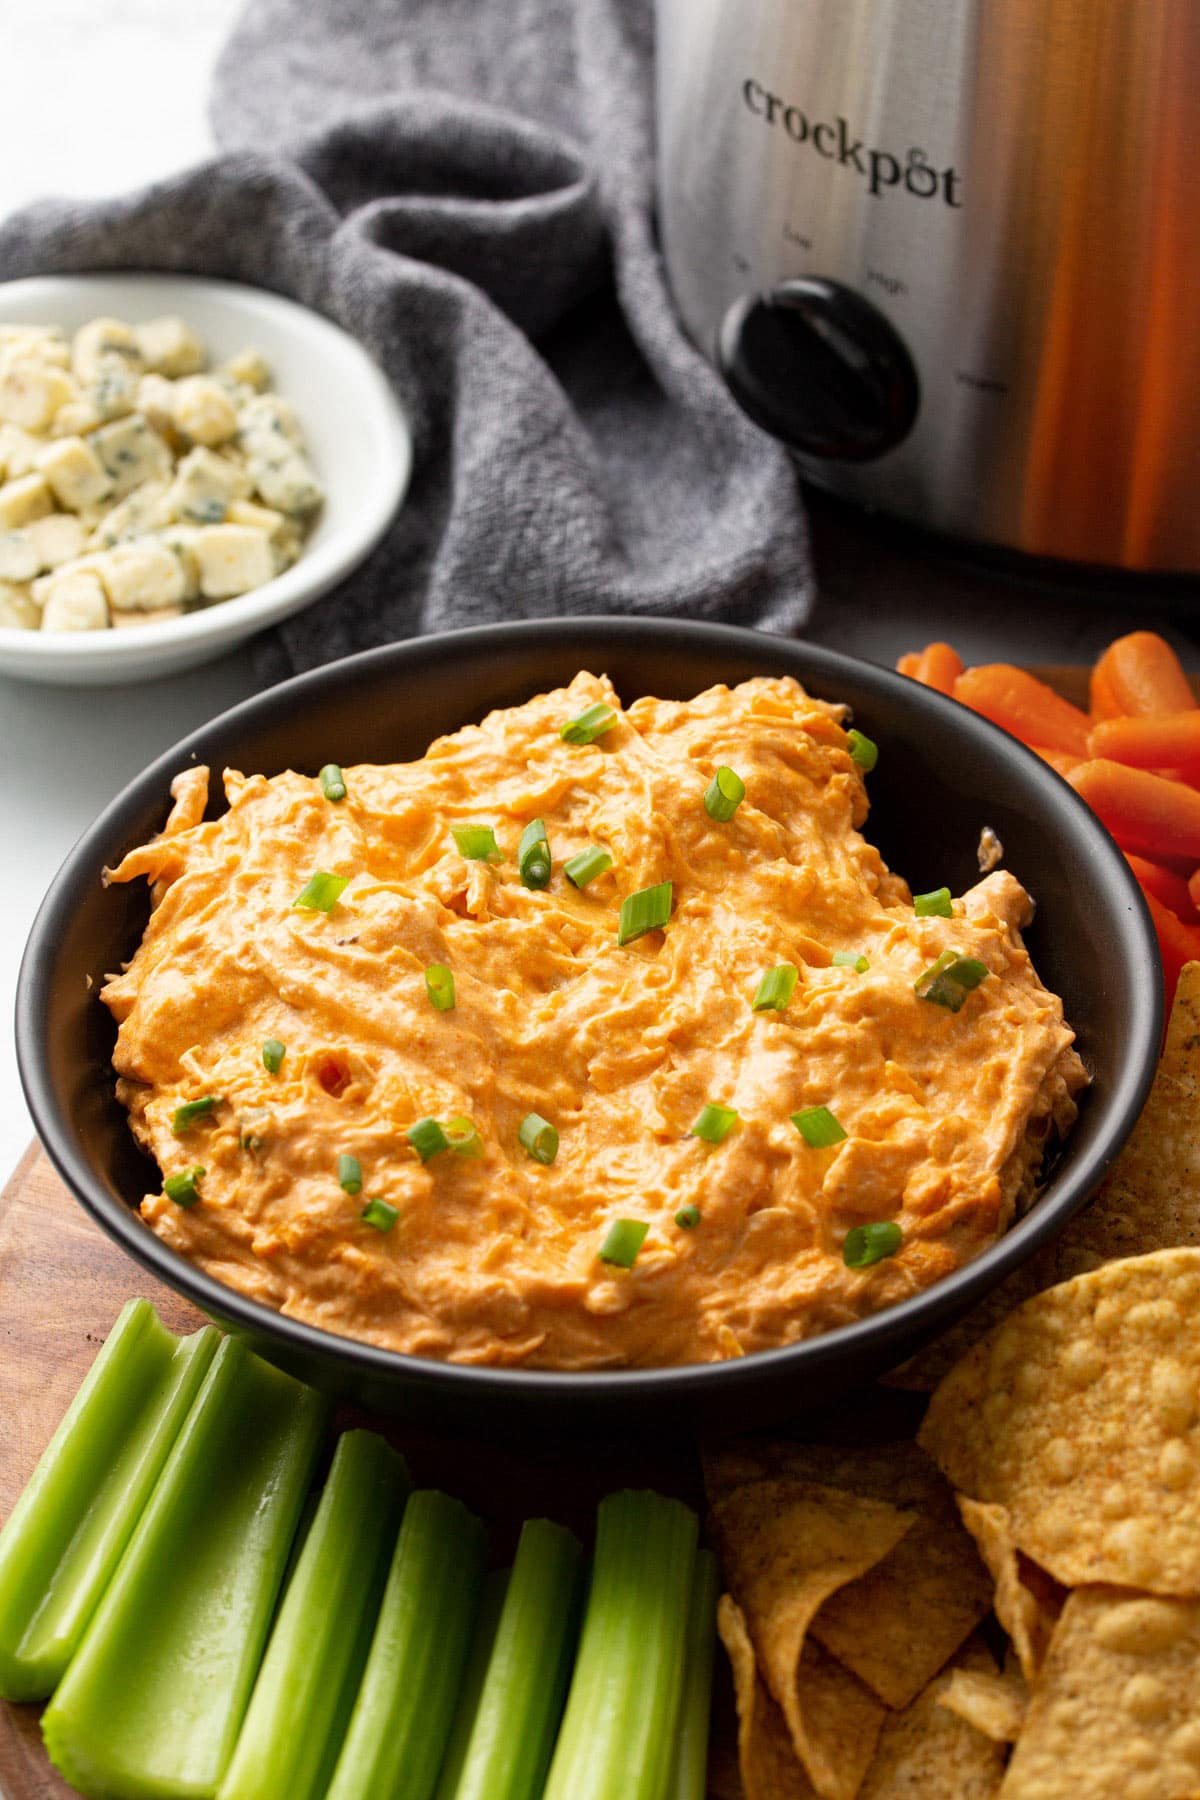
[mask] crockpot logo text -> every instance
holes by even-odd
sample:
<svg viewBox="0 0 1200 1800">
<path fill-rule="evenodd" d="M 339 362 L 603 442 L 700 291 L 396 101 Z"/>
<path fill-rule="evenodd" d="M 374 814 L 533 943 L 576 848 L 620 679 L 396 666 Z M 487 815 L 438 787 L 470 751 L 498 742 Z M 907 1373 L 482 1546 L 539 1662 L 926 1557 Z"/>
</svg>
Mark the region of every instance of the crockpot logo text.
<svg viewBox="0 0 1200 1800">
<path fill-rule="evenodd" d="M 921 199 L 942 199 L 950 208 L 961 208 L 962 179 L 953 167 L 938 169 L 930 163 L 923 148 L 910 147 L 902 158 L 887 151 L 868 147 L 862 139 L 854 137 L 847 120 L 840 116 L 833 120 L 811 121 L 803 111 L 770 92 L 752 78 L 743 82 L 742 97 L 748 110 L 769 125 L 781 127 L 794 143 L 810 145 L 820 157 L 856 171 L 867 183 L 869 193 L 877 197 L 888 189 L 899 189 Z"/>
</svg>

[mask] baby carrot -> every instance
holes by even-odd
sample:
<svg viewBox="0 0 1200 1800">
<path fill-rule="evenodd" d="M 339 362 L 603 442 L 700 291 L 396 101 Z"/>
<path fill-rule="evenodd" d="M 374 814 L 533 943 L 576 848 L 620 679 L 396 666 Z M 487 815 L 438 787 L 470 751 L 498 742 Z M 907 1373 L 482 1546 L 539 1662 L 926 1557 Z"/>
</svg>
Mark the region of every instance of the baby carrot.
<svg viewBox="0 0 1200 1800">
<path fill-rule="evenodd" d="M 1073 770 L 1078 767 L 1084 759 L 1079 756 L 1067 752 L 1050 749 L 1042 745 L 1034 744 L 1029 747 L 1061 776 L 1068 777 Z"/>
<path fill-rule="evenodd" d="M 968 669 L 954 682 L 954 697 L 1025 742 L 1081 757 L 1086 756 L 1090 721 L 1086 715 L 1026 671 L 1009 664 L 991 664 Z"/>
<path fill-rule="evenodd" d="M 1091 684 L 1092 712 L 1096 719 L 1189 711 L 1197 706 L 1188 680 L 1173 649 L 1160 635 L 1142 630 L 1119 638 L 1102 654 L 1093 671 Z"/>
<path fill-rule="evenodd" d="M 1188 711 L 1119 717 L 1100 721 L 1093 728 L 1088 741 L 1091 757 L 1105 758 L 1137 768 L 1176 772 L 1180 778 L 1191 783 L 1200 782 L 1200 709 L 1194 708 Z"/>
<path fill-rule="evenodd" d="M 947 695 L 953 694 L 955 681 L 963 672 L 962 659 L 952 647 L 944 642 L 937 641 L 927 645 L 923 651 L 911 653 L 901 658 L 897 665 L 898 672 L 909 676 Z"/>
<path fill-rule="evenodd" d="M 1094 759 L 1083 763 L 1067 777 L 1078 794 L 1091 806 L 1124 850 L 1157 861 L 1180 862 L 1189 867 L 1200 863 L 1200 792 L 1188 786 L 1105 759 Z"/>
<path fill-rule="evenodd" d="M 1178 917 L 1189 923 L 1200 924 L 1200 913 L 1193 901 L 1188 884 L 1182 876 L 1161 865 L 1126 851 L 1126 860 L 1143 890 L 1151 894 Z"/>
<path fill-rule="evenodd" d="M 1184 965 L 1191 961 L 1200 961 L 1200 925 L 1188 924 L 1180 920 L 1152 894 L 1143 890 L 1145 899 L 1153 920 L 1163 965 L 1166 1008 L 1169 1015 L 1180 973 Z"/>
</svg>

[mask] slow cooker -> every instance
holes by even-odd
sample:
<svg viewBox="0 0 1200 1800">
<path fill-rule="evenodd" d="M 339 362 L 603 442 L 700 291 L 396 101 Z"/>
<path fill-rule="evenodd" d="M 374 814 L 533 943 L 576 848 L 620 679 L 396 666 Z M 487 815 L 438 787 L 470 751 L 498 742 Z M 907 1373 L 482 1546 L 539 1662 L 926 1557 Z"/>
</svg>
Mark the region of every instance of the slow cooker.
<svg viewBox="0 0 1200 1800">
<path fill-rule="evenodd" d="M 1179 572 L 1200 570 L 1200 3 L 1196 0 L 658 0 L 659 216 L 665 264 L 685 324 L 752 418 L 793 448 L 806 477 L 841 494 L 935 530 L 1026 553 L 1133 570 Z"/>
</svg>

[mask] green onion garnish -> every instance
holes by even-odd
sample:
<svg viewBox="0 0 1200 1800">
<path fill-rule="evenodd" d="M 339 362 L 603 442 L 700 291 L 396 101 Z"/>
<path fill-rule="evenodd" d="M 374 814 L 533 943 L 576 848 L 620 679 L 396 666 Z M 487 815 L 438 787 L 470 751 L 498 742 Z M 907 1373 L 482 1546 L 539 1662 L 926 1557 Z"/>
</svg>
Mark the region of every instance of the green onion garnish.
<svg viewBox="0 0 1200 1800">
<path fill-rule="evenodd" d="M 581 889 L 613 866 L 613 858 L 608 852 L 596 846 L 590 846 L 569 859 L 564 865 L 564 873 L 575 886 Z"/>
<path fill-rule="evenodd" d="M 398 1209 L 380 1198 L 372 1198 L 363 1209 L 360 1216 L 365 1223 L 382 1232 L 388 1232 L 393 1228 L 399 1216 Z"/>
<path fill-rule="evenodd" d="M 826 1148 L 843 1141 L 848 1135 L 832 1112 L 825 1105 L 804 1109 L 790 1116 L 807 1145 L 814 1148 Z"/>
<path fill-rule="evenodd" d="M 265 1041 L 262 1047 L 262 1059 L 265 1069 L 270 1073 L 275 1074 L 279 1072 L 286 1053 L 286 1045 L 275 1037 Z"/>
<path fill-rule="evenodd" d="M 196 1120 L 203 1118 L 212 1113 L 218 1103 L 218 1096 L 209 1095 L 180 1105 L 174 1111 L 172 1123 L 173 1132 L 177 1135 L 181 1135 L 187 1131 Z"/>
<path fill-rule="evenodd" d="M 875 742 L 857 729 L 852 729 L 847 733 L 852 761 L 865 772 L 871 772 L 878 762 L 878 747 Z"/>
<path fill-rule="evenodd" d="M 523 831 L 519 844 L 518 855 L 519 875 L 522 886 L 532 890 L 543 890 L 550 884 L 552 866 L 550 850 L 544 821 L 539 818 L 530 822 Z"/>
<path fill-rule="evenodd" d="M 336 763 L 329 763 L 320 769 L 319 778 L 325 797 L 333 803 L 346 799 L 347 789 L 343 772 Z"/>
<path fill-rule="evenodd" d="M 915 915 L 919 917 L 953 917 L 951 894 L 947 886 L 931 892 L 914 896 L 913 903 Z"/>
<path fill-rule="evenodd" d="M 790 1001 L 798 980 L 798 968 L 789 962 L 764 971 L 752 1002 L 752 1010 L 756 1012 L 767 1010 L 784 1010 Z"/>
<path fill-rule="evenodd" d="M 735 771 L 725 765 L 717 769 L 712 781 L 704 794 L 704 806 L 709 816 L 715 820 L 724 822 L 732 818 L 745 795 L 745 784 Z"/>
<path fill-rule="evenodd" d="M 428 997 L 435 1009 L 443 1012 L 453 1010 L 456 1004 L 456 996 L 453 972 L 445 965 L 435 964 L 429 966 L 425 972 L 425 983 Z"/>
<path fill-rule="evenodd" d="M 167 1197 L 182 1207 L 192 1207 L 200 1198 L 198 1183 L 206 1175 L 206 1169 L 199 1164 L 166 1178 L 163 1185 L 163 1190 Z"/>
<path fill-rule="evenodd" d="M 293 902 L 293 908 L 301 908 L 329 914 L 349 882 L 349 878 L 318 870 L 311 878 Z"/>
<path fill-rule="evenodd" d="M 690 1130 L 690 1134 L 711 1144 L 721 1144 L 739 1120 L 739 1114 L 735 1109 L 714 1103 L 706 1103 Z"/>
<path fill-rule="evenodd" d="M 955 1014 L 960 1010 L 968 993 L 978 987 L 989 973 L 987 965 L 981 961 L 948 948 L 937 959 L 914 983 L 914 991 L 919 998 L 941 1006 Z"/>
<path fill-rule="evenodd" d="M 599 1260 L 611 1265 L 627 1269 L 632 1268 L 650 1227 L 645 1222 L 619 1218 L 611 1224 L 598 1250 Z"/>
<path fill-rule="evenodd" d="M 669 920 L 672 908 L 673 882 L 665 881 L 631 894 L 623 900 L 620 911 L 617 940 L 619 945 L 624 945 L 652 930 L 664 927 Z"/>
<path fill-rule="evenodd" d="M 266 1141 L 265 1130 L 271 1119 L 270 1109 L 264 1107 L 247 1109 L 239 1115 L 239 1144 L 242 1149 L 256 1154 L 262 1150 Z"/>
<path fill-rule="evenodd" d="M 457 1154 L 469 1157 L 477 1157 L 483 1154 L 483 1141 L 477 1129 L 471 1120 L 464 1116 L 458 1115 L 448 1120 L 444 1128 L 444 1134 L 448 1147 Z"/>
<path fill-rule="evenodd" d="M 428 1162 L 432 1157 L 449 1148 L 449 1141 L 444 1130 L 438 1121 L 432 1118 L 426 1118 L 417 1122 L 406 1131 L 408 1140 L 419 1156 L 423 1163 Z"/>
<path fill-rule="evenodd" d="M 870 1223 L 854 1227 L 847 1233 L 843 1246 L 843 1260 L 846 1267 L 854 1269 L 865 1268 L 892 1255 L 900 1248 L 902 1241 L 901 1227 L 893 1221 Z"/>
<path fill-rule="evenodd" d="M 503 860 L 492 826 L 468 824 L 460 826 L 456 825 L 451 827 L 453 838 L 460 853 L 465 859 L 490 862 Z"/>
<path fill-rule="evenodd" d="M 362 1190 L 362 1178 L 360 1162 L 355 1156 L 347 1153 L 340 1153 L 337 1160 L 337 1179 L 344 1192 L 351 1196 L 357 1196 Z"/>
<path fill-rule="evenodd" d="M 519 1141 L 531 1159 L 548 1166 L 554 1162 L 559 1148 L 559 1135 L 555 1127 L 536 1113 L 531 1113 L 522 1121 L 518 1133 Z"/>
<path fill-rule="evenodd" d="M 678 1211 L 675 1216 L 675 1224 L 682 1229 L 689 1230 L 699 1224 L 701 1217 L 699 1208 L 693 1204 L 689 1204 Z"/>
<path fill-rule="evenodd" d="M 852 951 L 835 951 L 832 955 L 832 966 L 850 967 L 860 974 L 867 972 L 871 966 L 865 954 Z"/>
<path fill-rule="evenodd" d="M 587 708 L 579 715 L 565 722 L 560 728 L 559 736 L 565 741 L 577 745 L 588 745 L 611 728 L 616 721 L 617 715 L 613 708 L 604 703 L 595 703 Z"/>
</svg>

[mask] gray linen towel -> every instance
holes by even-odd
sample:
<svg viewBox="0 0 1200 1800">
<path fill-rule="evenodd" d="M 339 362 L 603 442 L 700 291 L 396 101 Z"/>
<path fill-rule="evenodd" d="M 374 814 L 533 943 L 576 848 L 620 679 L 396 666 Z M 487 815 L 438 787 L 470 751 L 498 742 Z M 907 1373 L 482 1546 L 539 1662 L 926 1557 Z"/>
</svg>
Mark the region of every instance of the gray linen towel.
<svg viewBox="0 0 1200 1800">
<path fill-rule="evenodd" d="M 789 458 L 743 418 L 675 318 L 653 234 L 652 14 L 647 0 L 251 0 L 218 66 L 212 118 L 226 155 L 133 196 L 99 204 L 41 203 L 0 226 L 0 276 L 123 266 L 192 271 L 261 284 L 322 310 L 358 336 L 387 371 L 413 422 L 416 459 L 411 494 L 381 545 L 336 593 L 257 641 L 257 673 L 270 680 L 384 641 L 488 620 L 594 612 L 685 614 L 789 631 L 805 622 L 813 598 L 805 522 Z"/>
</svg>

